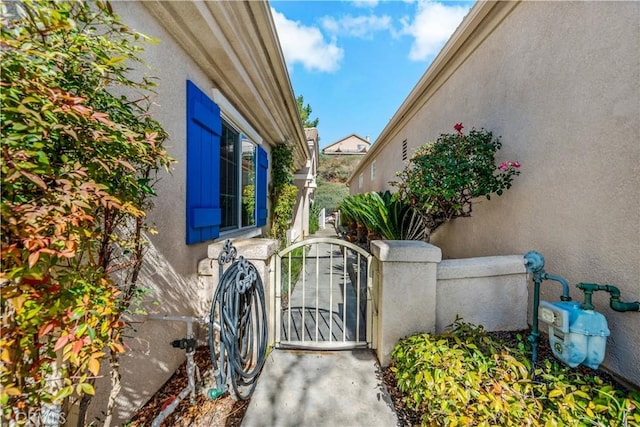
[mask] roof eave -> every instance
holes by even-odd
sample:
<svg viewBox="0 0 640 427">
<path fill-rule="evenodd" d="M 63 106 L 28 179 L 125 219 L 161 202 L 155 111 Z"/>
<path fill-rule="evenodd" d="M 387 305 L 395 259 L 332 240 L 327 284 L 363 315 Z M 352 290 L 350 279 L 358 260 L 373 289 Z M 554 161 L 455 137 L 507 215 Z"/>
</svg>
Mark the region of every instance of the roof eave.
<svg viewBox="0 0 640 427">
<path fill-rule="evenodd" d="M 256 131 L 270 144 L 285 142 L 293 147 L 296 166 L 301 168 L 311 156 L 306 141 L 295 98 L 269 6 L 267 1 L 235 2 L 170 2 L 154 0 L 142 2 L 145 6 L 182 47 L 185 52 L 193 59 L 212 82 L 234 105 Z"/>
<path fill-rule="evenodd" d="M 346 181 L 349 182 L 359 175 L 368 163 L 368 158 L 375 156 L 393 140 L 393 138 L 420 109 L 427 102 L 430 97 L 466 59 L 495 29 L 510 12 L 516 7 L 520 0 L 503 2 L 489 1 L 479 1 L 471 9 L 412 90 L 380 134 L 371 148 Z"/>
</svg>

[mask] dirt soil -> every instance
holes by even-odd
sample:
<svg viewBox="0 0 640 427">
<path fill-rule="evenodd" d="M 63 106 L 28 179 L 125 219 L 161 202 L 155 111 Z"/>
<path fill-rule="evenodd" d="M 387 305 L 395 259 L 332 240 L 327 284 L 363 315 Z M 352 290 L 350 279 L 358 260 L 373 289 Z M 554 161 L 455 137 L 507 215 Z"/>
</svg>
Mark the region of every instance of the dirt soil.
<svg viewBox="0 0 640 427">
<path fill-rule="evenodd" d="M 181 402 L 172 415 L 162 423 L 162 427 L 239 427 L 250 401 L 239 401 L 227 393 L 215 400 L 211 400 L 201 393 L 197 396 L 195 404 L 191 405 L 188 398 Z M 187 384 L 186 369 L 185 363 L 178 370 L 152 398 L 137 412 L 128 425 L 132 427 L 150 426 L 153 420 Z M 396 386 L 394 375 L 387 367 L 383 372 L 383 380 L 391 396 L 399 421 L 399 427 L 420 426 L 420 414 L 407 408 L 402 401 L 402 394 Z M 199 367 L 201 372 L 208 372 L 212 367 L 208 347 L 199 347 L 194 358 Z M 623 390 L 623 386 L 617 383 L 614 378 L 602 371 L 595 371 L 582 366 L 574 368 L 587 376 L 596 374 L 606 381 Z M 526 338 L 529 332 L 525 331 L 491 333 L 506 341 L 509 346 L 517 346 L 517 333 Z M 541 336 L 538 360 L 542 361 L 553 357 L 546 338 Z"/>
<path fill-rule="evenodd" d="M 237 400 L 228 393 L 214 400 L 209 399 L 204 393 L 208 390 L 204 390 L 197 395 L 195 403 L 191 405 L 189 396 L 181 402 L 176 409 L 161 425 L 165 427 L 236 427 L 240 426 L 249 402 Z M 186 361 L 164 385 L 132 418 L 129 426 L 134 427 L 151 426 L 153 419 L 187 386 Z M 204 377 L 212 368 L 209 349 L 207 346 L 197 348 L 194 359 Z"/>
</svg>

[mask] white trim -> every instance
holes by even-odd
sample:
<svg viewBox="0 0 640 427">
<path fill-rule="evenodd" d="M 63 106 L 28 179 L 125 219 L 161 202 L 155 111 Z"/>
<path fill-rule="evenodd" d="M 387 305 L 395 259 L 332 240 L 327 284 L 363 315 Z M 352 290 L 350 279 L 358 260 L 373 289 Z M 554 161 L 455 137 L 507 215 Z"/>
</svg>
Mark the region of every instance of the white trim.
<svg viewBox="0 0 640 427">
<path fill-rule="evenodd" d="M 246 134 L 253 142 L 259 145 L 262 145 L 263 139 L 244 118 L 227 99 L 221 92 L 220 90 L 214 88 L 212 91 L 214 102 L 220 107 L 223 118 L 232 123 L 239 128 L 239 130 Z"/>
<path fill-rule="evenodd" d="M 311 173 L 306 173 L 308 174 L 301 173 L 303 174 L 294 174 L 293 176 L 294 180 L 312 180 L 314 179 L 314 175 Z"/>
<path fill-rule="evenodd" d="M 218 242 L 233 238 L 234 239 L 247 239 L 262 235 L 262 227 L 248 226 L 242 229 L 228 230 L 220 233 L 219 237 L 213 240 L 214 242 Z"/>
</svg>

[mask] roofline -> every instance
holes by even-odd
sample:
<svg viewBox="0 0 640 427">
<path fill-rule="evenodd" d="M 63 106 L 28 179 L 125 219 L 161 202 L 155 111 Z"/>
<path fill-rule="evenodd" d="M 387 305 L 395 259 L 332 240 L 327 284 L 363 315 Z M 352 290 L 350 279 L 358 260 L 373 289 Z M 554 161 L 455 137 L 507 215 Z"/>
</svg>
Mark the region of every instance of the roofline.
<svg viewBox="0 0 640 427">
<path fill-rule="evenodd" d="M 201 69 L 212 82 L 212 89 L 218 89 L 270 145 L 286 142 L 293 147 L 296 167 L 303 167 L 311 156 L 306 141 L 293 90 L 269 5 L 266 0 L 246 2 L 170 2 L 159 0 L 141 2 Z"/>
<path fill-rule="evenodd" d="M 322 149 L 324 152 L 324 150 L 342 142 L 347 139 L 353 136 L 354 136 L 371 146 L 371 142 L 365 139 L 354 133 L 351 134 L 342 138 L 327 146 Z"/>
<path fill-rule="evenodd" d="M 449 78 L 502 22 L 521 1 L 479 1 L 473 6 L 439 53 L 380 134 L 366 155 L 359 163 L 346 182 L 350 182 L 361 173 L 369 163 L 369 159 L 374 157 L 391 142 L 398 133 L 417 113 Z"/>
</svg>

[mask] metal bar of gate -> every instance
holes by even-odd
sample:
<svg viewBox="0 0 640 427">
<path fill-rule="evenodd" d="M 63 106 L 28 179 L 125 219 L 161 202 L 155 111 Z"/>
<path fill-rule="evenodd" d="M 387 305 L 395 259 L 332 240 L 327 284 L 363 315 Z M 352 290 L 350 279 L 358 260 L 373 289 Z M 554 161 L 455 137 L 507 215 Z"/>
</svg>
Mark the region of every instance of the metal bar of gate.
<svg viewBox="0 0 640 427">
<path fill-rule="evenodd" d="M 361 315 L 360 306 L 360 299 L 361 291 L 360 293 L 361 282 L 360 278 L 361 262 L 361 256 L 358 252 L 357 257 L 356 269 L 357 269 L 355 289 L 356 295 L 356 341 L 360 341 L 360 319 Z"/>
<path fill-rule="evenodd" d="M 287 339 L 291 341 L 291 334 L 292 312 L 291 302 L 292 284 L 292 277 L 291 272 L 292 264 L 291 260 L 292 252 L 289 252 L 288 261 L 288 299 L 287 303 L 288 311 L 288 328 Z"/>
<path fill-rule="evenodd" d="M 333 314 L 332 310 L 333 306 L 333 254 L 334 256 L 333 249 L 333 243 L 330 246 L 330 269 L 329 278 L 330 282 L 329 299 L 330 303 L 329 304 L 330 309 L 329 312 L 329 341 L 331 342 L 333 338 Z"/>
<path fill-rule="evenodd" d="M 302 342 L 306 341 L 305 340 L 306 320 L 305 322 L 306 300 L 306 252 L 303 246 L 302 257 L 302 309 L 301 307 L 302 313 L 301 328 Z"/>
<path fill-rule="evenodd" d="M 372 330 L 372 299 L 370 282 L 371 256 L 355 245 L 333 239 L 311 239 L 294 245 L 277 254 L 275 264 L 277 271 L 273 275 L 281 289 L 287 285 L 288 304 L 279 304 L 274 308 L 279 311 L 288 310 L 287 315 L 276 315 L 276 319 L 283 319 L 288 324 L 278 323 L 277 346 L 282 347 L 293 347 L 311 349 L 344 349 L 371 346 Z M 336 268 L 342 269 L 342 287 L 337 290 L 334 285 L 335 278 L 341 273 Z M 295 284 L 293 276 L 295 269 L 302 273 Z M 283 263 L 288 260 L 286 269 L 287 278 L 282 277 Z M 282 294 L 276 291 L 275 295 L 277 302 L 281 302 Z M 315 274 L 308 275 L 308 269 L 315 265 Z M 296 248 L 302 248 L 302 253 L 298 255 L 293 254 Z M 307 287 L 313 284 L 313 277 L 315 277 L 315 290 Z M 333 294 L 334 290 L 342 293 L 342 297 Z M 308 250 L 315 250 L 315 260 L 312 252 L 308 254 Z M 342 265 L 338 267 L 340 258 L 342 258 Z M 299 271 L 298 260 L 302 261 Z M 355 291 L 355 299 L 350 293 Z M 311 306 L 315 300 L 315 308 Z M 328 246 L 329 254 L 325 253 Z M 366 265 L 362 265 L 366 258 Z M 340 303 L 334 308 L 336 302 Z"/>
<path fill-rule="evenodd" d="M 343 302 L 342 325 L 342 329 L 343 333 L 342 342 L 346 341 L 346 319 L 347 309 L 346 298 L 347 290 L 346 286 L 347 282 L 346 278 L 347 272 L 347 252 L 348 251 L 344 250 L 343 255 Z"/>
<path fill-rule="evenodd" d="M 315 320 L 315 341 L 318 342 L 319 328 L 319 270 L 319 261 L 320 245 L 318 242 L 316 245 L 316 264 L 315 271 L 316 281 L 315 306 L 315 315 L 316 313 Z"/>
</svg>

